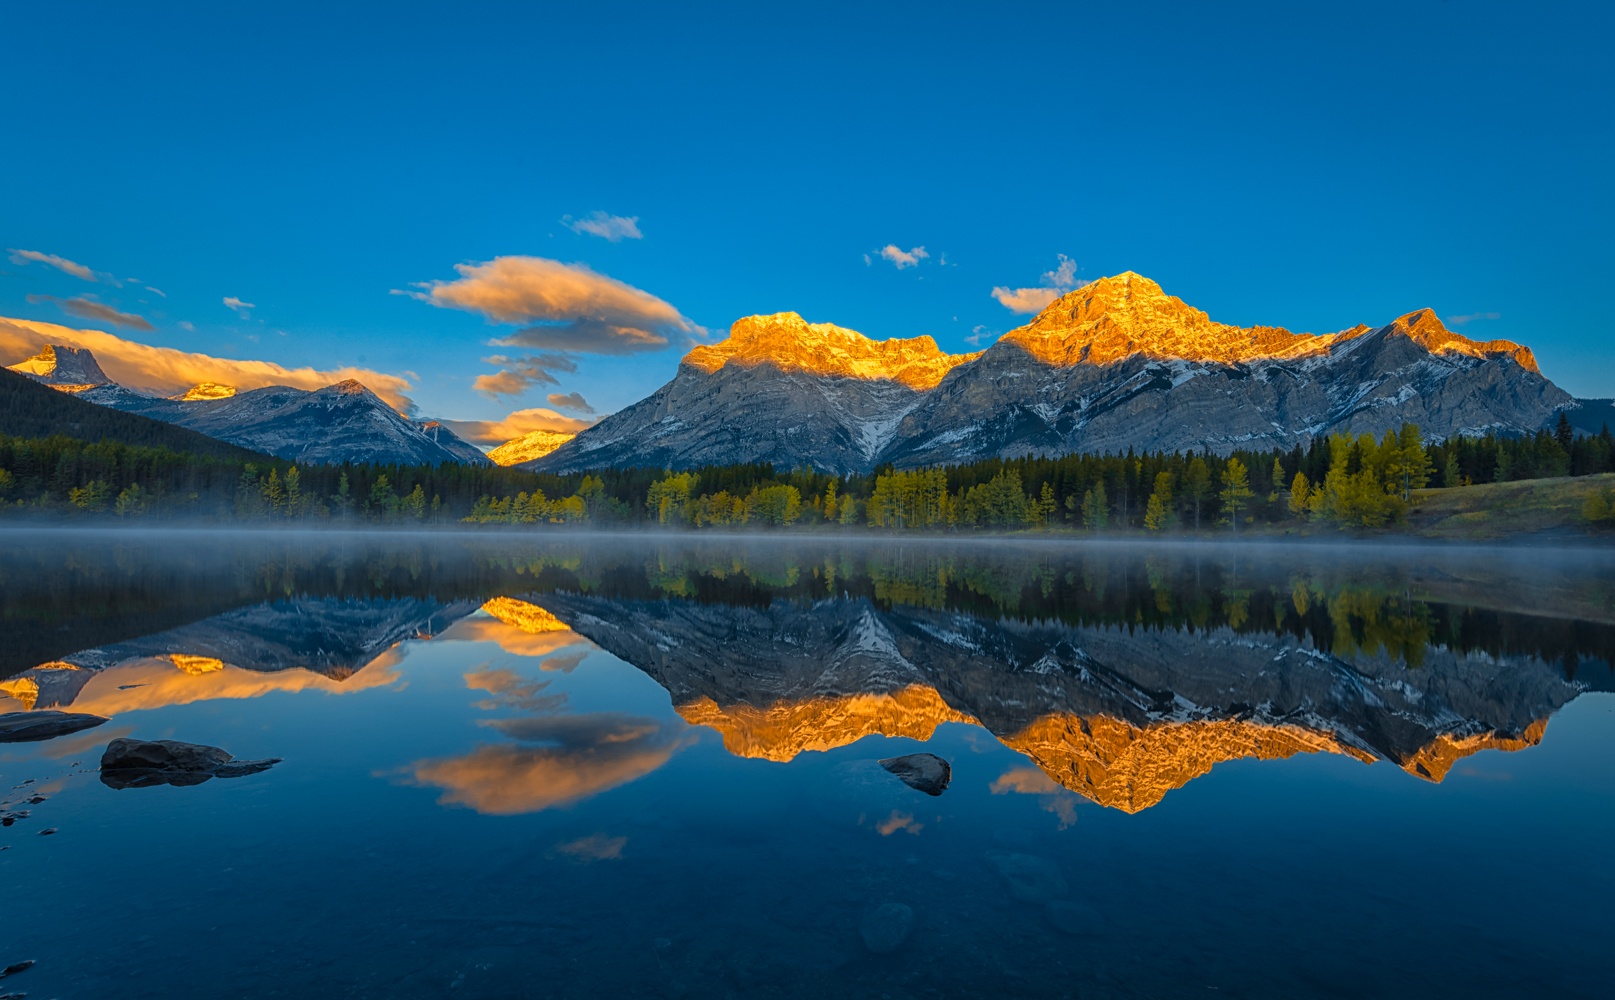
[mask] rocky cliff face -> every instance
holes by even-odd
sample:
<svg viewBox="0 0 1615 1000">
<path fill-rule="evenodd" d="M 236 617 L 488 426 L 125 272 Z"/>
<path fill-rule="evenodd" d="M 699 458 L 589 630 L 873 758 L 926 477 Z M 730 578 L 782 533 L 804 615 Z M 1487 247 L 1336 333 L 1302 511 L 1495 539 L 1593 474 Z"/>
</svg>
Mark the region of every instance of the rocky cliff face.
<svg viewBox="0 0 1615 1000">
<path fill-rule="evenodd" d="M 863 601 L 777 602 L 765 608 L 548 594 L 532 598 L 562 622 L 662 683 L 685 720 L 718 729 L 731 753 L 777 760 L 849 744 L 871 733 L 925 739 L 943 722 L 976 723 L 1033 760 L 1052 780 L 1103 805 L 1138 812 L 1224 760 L 1326 752 L 1391 762 L 1419 777 L 1439 781 L 1458 758 L 1483 749 L 1520 749 L 1540 741 L 1545 719 L 1580 692 L 1553 665 L 1531 658 L 1501 659 L 1431 648 L 1417 671 L 1384 655 L 1335 657 L 1289 636 L 1029 624 L 906 608 L 882 611 Z"/>
<path fill-rule="evenodd" d="M 112 381 L 102 370 L 90 351 L 86 349 L 46 344 L 40 354 L 8 367 L 12 370 L 64 391 L 78 393 L 95 387 L 111 385 Z"/>
<path fill-rule="evenodd" d="M 362 384 L 353 379 L 312 391 L 277 385 L 239 393 L 231 386 L 205 382 L 173 398 L 158 398 L 137 393 L 108 379 L 88 350 L 48 345 L 40 355 L 11 368 L 21 373 L 98 404 L 179 425 L 223 441 L 280 458 L 308 463 L 368 462 L 386 464 L 432 465 L 450 462 L 486 464 L 483 453 L 435 421 L 416 423 L 401 415 Z"/>
<path fill-rule="evenodd" d="M 707 463 L 768 462 L 787 467 L 805 463 L 843 474 L 873 467 L 898 424 L 947 373 L 977 356 L 943 354 L 930 338 L 876 342 L 853 331 L 826 324 L 808 324 L 794 312 L 739 320 L 724 343 L 697 348 L 684 358 L 674 379 L 647 399 L 605 419 L 528 468 L 563 471 L 629 465 L 687 468 Z"/>
<path fill-rule="evenodd" d="M 1217 322 L 1130 271 L 1072 291 L 980 355 L 945 355 L 928 339 L 876 342 L 829 324 L 807 324 L 792 313 L 737 321 L 728 340 L 690 352 L 673 381 L 533 465 L 562 472 L 607 465 L 688 467 L 708 462 L 769 461 L 786 466 L 807 463 L 831 472 L 866 472 L 884 462 L 909 467 L 986 458 L 1088 451 L 1283 448 L 1332 432 L 1381 433 L 1411 420 L 1433 437 L 1490 430 L 1533 431 L 1575 401 L 1542 376 L 1529 349 L 1504 341 L 1477 342 L 1448 331 L 1430 310 L 1418 310 L 1377 329 L 1363 326 L 1327 335 L 1298 334 L 1274 327 L 1241 328 Z"/>
</svg>

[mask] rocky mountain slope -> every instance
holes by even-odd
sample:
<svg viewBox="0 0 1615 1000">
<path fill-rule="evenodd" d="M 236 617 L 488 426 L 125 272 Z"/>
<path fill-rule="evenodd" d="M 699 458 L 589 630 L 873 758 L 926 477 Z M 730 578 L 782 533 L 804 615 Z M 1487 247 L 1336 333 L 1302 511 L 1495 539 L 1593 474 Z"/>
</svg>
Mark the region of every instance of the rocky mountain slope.
<svg viewBox="0 0 1615 1000">
<path fill-rule="evenodd" d="M 688 467 L 709 462 L 768 461 L 840 472 L 865 472 L 885 462 L 908 467 L 1002 456 L 1097 451 L 1289 447 L 1331 432 L 1381 432 L 1411 420 L 1433 437 L 1492 429 L 1534 431 L 1575 401 L 1541 374 L 1529 349 L 1504 341 L 1476 342 L 1447 330 L 1430 310 L 1415 311 L 1384 326 L 1317 335 L 1218 323 L 1130 271 L 1071 291 L 979 355 L 946 355 L 929 339 L 878 342 L 828 324 L 809 324 L 791 313 L 740 319 L 723 343 L 696 348 L 685 357 L 674 379 L 650 397 L 600 422 L 531 467 L 559 472 L 609 465 Z"/>
<path fill-rule="evenodd" d="M 36 379 L 0 368 L 0 435 L 35 438 L 59 434 L 90 441 L 114 441 L 133 446 L 162 447 L 244 461 L 255 461 L 264 457 L 254 452 L 172 424 L 90 403 L 69 392 L 54 391 Z"/>
<path fill-rule="evenodd" d="M 350 380 L 312 391 L 278 385 L 238 393 L 233 387 L 208 382 L 169 399 L 139 394 L 108 379 L 88 350 L 52 345 L 33 358 L 12 366 L 12 370 L 92 403 L 191 429 L 214 439 L 284 459 L 310 463 L 362 462 L 384 464 L 433 465 L 454 462 L 486 463 L 483 453 L 434 420 L 418 423 L 403 416 L 359 382 Z"/>
<path fill-rule="evenodd" d="M 528 467 L 568 471 L 607 466 L 690 467 L 710 462 L 769 462 L 787 467 L 807 462 L 831 471 L 848 472 L 873 467 L 897 426 L 951 370 L 977 356 L 944 354 L 930 337 L 876 342 L 854 331 L 826 324 L 809 324 L 793 312 L 737 320 L 724 343 L 696 348 L 684 358 L 674 379 L 647 399 L 605 419 Z"/>
</svg>

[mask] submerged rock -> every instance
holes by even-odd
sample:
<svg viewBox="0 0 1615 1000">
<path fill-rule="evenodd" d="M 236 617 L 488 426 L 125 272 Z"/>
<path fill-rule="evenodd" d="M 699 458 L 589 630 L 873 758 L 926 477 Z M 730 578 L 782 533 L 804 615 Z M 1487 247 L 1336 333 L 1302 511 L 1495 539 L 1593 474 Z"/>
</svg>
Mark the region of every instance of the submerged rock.
<svg viewBox="0 0 1615 1000">
<path fill-rule="evenodd" d="M 0 979 L 2 979 L 26 970 L 36 964 L 34 960 L 27 960 L 9 965 L 0 970 Z"/>
<path fill-rule="evenodd" d="M 49 710 L 0 714 L 0 743 L 42 741 L 92 728 L 104 724 L 108 718 L 84 713 L 71 713 Z"/>
<path fill-rule="evenodd" d="M 1067 895 L 1069 888 L 1064 876 L 1056 865 L 1046 859 L 1033 855 L 995 851 L 989 851 L 986 857 L 1007 884 L 1013 897 L 1023 902 L 1043 904 Z"/>
<path fill-rule="evenodd" d="M 906 939 L 913 925 L 913 911 L 907 904 L 887 902 L 883 904 L 865 916 L 860 927 L 861 936 L 867 948 L 875 954 L 886 954 L 896 950 Z"/>
<path fill-rule="evenodd" d="M 167 740 L 149 741 L 121 738 L 111 742 L 103 754 L 101 762 L 101 781 L 112 788 L 145 787 L 166 784 L 185 786 L 199 784 L 214 777 L 232 778 L 264 771 L 283 759 L 238 760 L 221 748 Z"/>
<path fill-rule="evenodd" d="M 931 753 L 918 753 L 893 758 L 881 759 L 879 764 L 906 784 L 929 795 L 938 796 L 947 788 L 951 780 L 951 767 L 947 761 Z"/>
</svg>

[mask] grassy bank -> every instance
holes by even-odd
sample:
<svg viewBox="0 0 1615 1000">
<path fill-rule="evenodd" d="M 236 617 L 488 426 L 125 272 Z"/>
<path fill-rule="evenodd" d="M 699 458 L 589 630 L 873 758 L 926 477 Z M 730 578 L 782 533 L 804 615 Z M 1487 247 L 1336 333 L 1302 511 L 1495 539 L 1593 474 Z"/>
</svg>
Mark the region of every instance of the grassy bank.
<svg viewBox="0 0 1615 1000">
<path fill-rule="evenodd" d="M 1615 474 L 1608 473 L 1588 476 L 1533 479 L 1446 489 L 1415 490 L 1407 518 L 1407 529 L 1417 535 L 1436 538 L 1481 541 L 1547 533 L 1609 534 L 1588 524 L 1581 513 L 1585 502 L 1592 492 L 1615 487 Z"/>
</svg>

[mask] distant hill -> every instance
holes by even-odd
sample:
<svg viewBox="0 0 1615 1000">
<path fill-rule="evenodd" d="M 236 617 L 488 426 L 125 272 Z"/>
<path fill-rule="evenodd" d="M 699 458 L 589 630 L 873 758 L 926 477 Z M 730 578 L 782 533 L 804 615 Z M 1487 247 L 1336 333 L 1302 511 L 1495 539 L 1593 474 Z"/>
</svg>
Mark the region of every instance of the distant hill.
<svg viewBox="0 0 1615 1000">
<path fill-rule="evenodd" d="M 1566 415 L 1574 430 L 1579 433 L 1593 435 L 1600 433 L 1606 425 L 1615 431 L 1615 399 L 1577 399 L 1572 406 L 1566 406 Z"/>
<path fill-rule="evenodd" d="M 183 427 L 252 451 L 307 464 L 359 463 L 408 465 L 491 464 L 487 456 L 436 421 L 416 422 L 400 414 L 364 385 L 352 379 L 314 390 L 275 385 L 238 393 L 235 387 L 206 381 L 184 393 L 168 398 L 147 397 L 109 379 L 88 349 L 47 344 L 39 355 L 12 366 L 9 371 L 82 401 Z M 44 433 L 69 433 L 57 428 Z"/>
<path fill-rule="evenodd" d="M 0 435 L 33 438 L 63 435 L 92 442 L 113 441 L 135 446 L 158 447 L 237 460 L 268 460 L 266 456 L 182 427 L 88 402 L 23 375 L 0 367 Z"/>
</svg>

